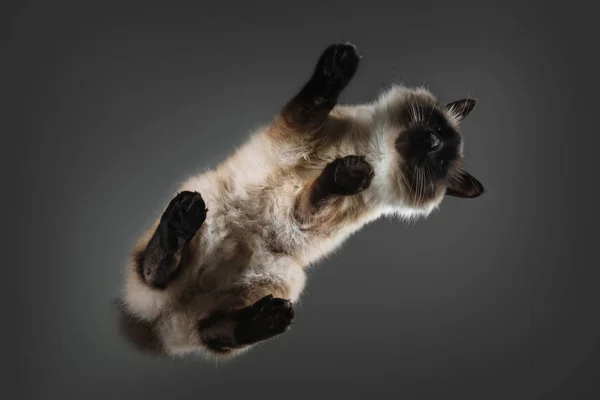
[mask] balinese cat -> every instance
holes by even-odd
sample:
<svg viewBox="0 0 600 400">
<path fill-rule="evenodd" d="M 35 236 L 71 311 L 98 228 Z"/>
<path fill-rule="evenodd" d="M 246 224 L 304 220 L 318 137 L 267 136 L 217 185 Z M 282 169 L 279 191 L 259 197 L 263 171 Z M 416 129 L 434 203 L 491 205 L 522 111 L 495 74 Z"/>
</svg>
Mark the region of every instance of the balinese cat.
<svg viewBox="0 0 600 400">
<path fill-rule="evenodd" d="M 304 289 L 305 269 L 333 251 L 349 236 L 367 223 L 385 215 L 406 218 L 425 217 L 438 207 L 445 195 L 467 198 L 477 197 L 484 191 L 481 183 L 462 168 L 463 140 L 459 130 L 460 123 L 474 108 L 475 100 L 465 99 L 441 105 L 428 90 L 394 85 L 372 103 L 351 106 L 337 104 L 340 94 L 356 73 L 361 57 L 352 43 L 329 45 L 321 55 L 309 80 L 268 125 L 256 132 L 228 158 L 215 168 L 186 181 L 161 215 L 138 241 L 126 270 L 122 314 L 126 335 L 139 347 L 172 356 L 194 352 L 215 357 L 233 356 L 288 330 L 294 319 L 293 306 Z"/>
</svg>

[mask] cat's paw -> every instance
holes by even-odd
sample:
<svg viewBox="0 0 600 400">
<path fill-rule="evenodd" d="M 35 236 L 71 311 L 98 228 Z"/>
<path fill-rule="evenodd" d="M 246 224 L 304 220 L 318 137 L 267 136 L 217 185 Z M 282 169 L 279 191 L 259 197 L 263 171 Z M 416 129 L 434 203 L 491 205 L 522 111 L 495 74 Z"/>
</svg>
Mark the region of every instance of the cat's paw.
<svg viewBox="0 0 600 400">
<path fill-rule="evenodd" d="M 366 160 L 364 156 L 351 155 L 341 158 L 335 160 L 331 165 L 334 169 L 333 174 L 333 184 L 332 193 L 334 194 L 347 196 L 356 194 L 368 188 L 374 175 L 374 170 Z"/>
<path fill-rule="evenodd" d="M 271 295 L 267 295 L 249 307 L 242 310 L 239 315 L 238 323 L 236 329 L 236 337 L 243 342 L 257 342 L 283 333 L 287 331 L 293 322 L 294 318 L 294 311 L 290 301 L 282 298 L 275 298 Z"/>
<path fill-rule="evenodd" d="M 178 239 L 186 243 L 193 238 L 206 219 L 207 212 L 206 205 L 200 193 L 188 191 L 182 191 L 175 196 L 170 202 L 162 216 L 161 222 L 167 230 L 169 237 L 175 236 Z"/>
<path fill-rule="evenodd" d="M 358 68 L 361 56 L 358 53 L 355 45 L 347 42 L 342 44 L 333 44 L 327 47 L 321 55 L 317 64 L 315 72 L 315 77 L 326 86 L 327 90 L 339 91 L 343 89 L 349 82 L 355 74 Z"/>
</svg>

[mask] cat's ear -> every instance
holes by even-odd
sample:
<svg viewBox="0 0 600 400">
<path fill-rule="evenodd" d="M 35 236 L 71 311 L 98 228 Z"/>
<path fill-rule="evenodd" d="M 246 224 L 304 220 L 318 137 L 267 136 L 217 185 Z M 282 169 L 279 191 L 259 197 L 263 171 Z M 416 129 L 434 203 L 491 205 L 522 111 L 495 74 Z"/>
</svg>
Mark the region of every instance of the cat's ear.
<svg viewBox="0 0 600 400">
<path fill-rule="evenodd" d="M 445 195 L 462 198 L 475 198 L 484 193 L 484 187 L 480 182 L 469 173 L 463 170 L 461 170 L 453 174 L 448 183 Z"/>
<path fill-rule="evenodd" d="M 461 123 L 470 113 L 474 108 L 476 104 L 476 100 L 467 98 L 468 99 L 463 99 L 455 101 L 448 103 L 444 106 L 445 110 L 454 116 L 457 121 L 457 123 Z"/>
</svg>

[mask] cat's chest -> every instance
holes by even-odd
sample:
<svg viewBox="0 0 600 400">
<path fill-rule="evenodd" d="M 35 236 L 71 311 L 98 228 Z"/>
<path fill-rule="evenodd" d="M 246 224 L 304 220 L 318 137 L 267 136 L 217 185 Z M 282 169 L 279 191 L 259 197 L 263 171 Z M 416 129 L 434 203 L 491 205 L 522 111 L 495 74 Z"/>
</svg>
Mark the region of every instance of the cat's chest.
<svg viewBox="0 0 600 400">
<path fill-rule="evenodd" d="M 225 229 L 241 240 L 253 242 L 263 252 L 296 258 L 304 262 L 309 262 L 330 252 L 348 235 L 347 222 L 341 217 L 339 223 L 321 224 L 302 224 L 295 218 L 295 210 L 299 196 L 307 184 L 307 178 L 292 175 L 283 180 L 265 182 L 261 185 L 255 185 L 244 187 L 236 196 L 230 195 L 221 197 L 229 199 L 222 209 L 220 220 L 224 222 Z"/>
</svg>

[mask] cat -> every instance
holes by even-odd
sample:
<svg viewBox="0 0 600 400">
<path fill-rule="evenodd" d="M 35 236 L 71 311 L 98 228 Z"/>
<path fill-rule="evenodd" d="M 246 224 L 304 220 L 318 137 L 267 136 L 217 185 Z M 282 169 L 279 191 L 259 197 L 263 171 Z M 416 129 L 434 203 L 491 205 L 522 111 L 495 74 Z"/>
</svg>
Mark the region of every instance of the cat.
<svg viewBox="0 0 600 400">
<path fill-rule="evenodd" d="M 245 143 L 218 166 L 186 181 L 165 208 L 163 213 L 136 243 L 127 266 L 121 305 L 122 326 L 128 339 L 139 348 L 172 357 L 195 353 L 209 358 L 229 359 L 288 330 L 294 321 L 294 306 L 305 286 L 305 269 L 333 252 L 347 238 L 366 224 L 383 216 L 394 216 L 407 219 L 424 218 L 439 206 L 444 197 L 475 198 L 485 192 L 482 184 L 463 168 L 463 139 L 458 127 L 477 102 L 468 98 L 441 105 L 428 89 L 391 85 L 375 102 L 358 105 L 340 105 L 337 100 L 355 74 L 362 58 L 352 43 L 330 44 L 321 54 L 309 79 L 269 123 L 248 137 Z"/>
</svg>

